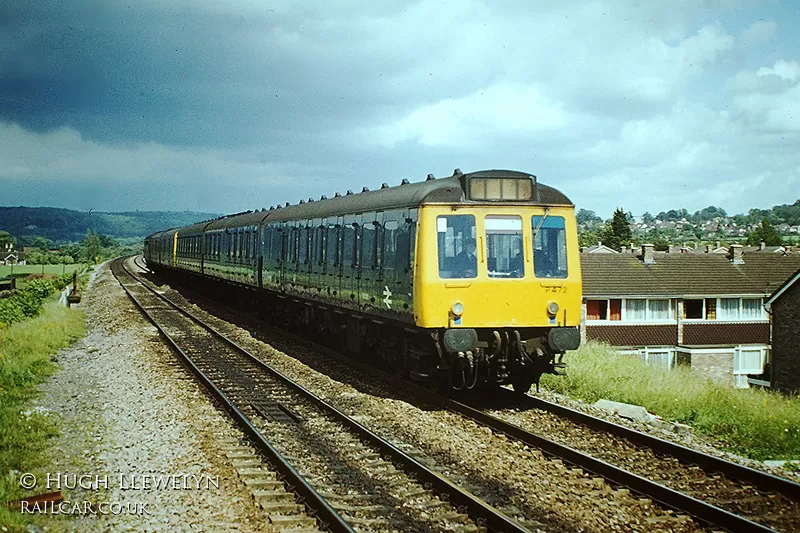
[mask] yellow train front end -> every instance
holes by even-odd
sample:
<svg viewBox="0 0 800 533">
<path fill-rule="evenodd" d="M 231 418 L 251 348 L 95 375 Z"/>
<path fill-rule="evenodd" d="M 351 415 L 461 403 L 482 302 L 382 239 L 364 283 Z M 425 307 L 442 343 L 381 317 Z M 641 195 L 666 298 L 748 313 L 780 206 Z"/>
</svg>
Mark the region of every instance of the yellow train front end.
<svg viewBox="0 0 800 533">
<path fill-rule="evenodd" d="M 436 341 L 439 358 L 438 370 L 446 376 L 453 389 L 471 388 L 479 384 L 513 384 L 515 389 L 525 391 L 545 373 L 555 373 L 563 365 L 562 354 L 578 347 L 582 289 L 576 222 L 573 205 L 544 205 L 532 202 L 467 202 L 449 205 L 429 204 L 419 210 L 414 287 L 414 309 L 416 325 L 429 331 Z"/>
</svg>

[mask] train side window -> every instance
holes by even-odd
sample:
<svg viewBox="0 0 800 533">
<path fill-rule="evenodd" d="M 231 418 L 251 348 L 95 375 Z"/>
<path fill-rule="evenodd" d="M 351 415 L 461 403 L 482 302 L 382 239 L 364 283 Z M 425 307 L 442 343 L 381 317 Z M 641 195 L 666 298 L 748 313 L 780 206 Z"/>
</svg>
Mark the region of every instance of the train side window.
<svg viewBox="0 0 800 533">
<path fill-rule="evenodd" d="M 316 260 L 319 266 L 325 265 L 326 261 L 327 249 L 327 236 L 326 227 L 322 225 L 317 228 L 317 237 Z"/>
<path fill-rule="evenodd" d="M 568 274 L 567 267 L 567 253 L 565 219 L 560 216 L 545 216 L 532 216 L 532 230 L 534 235 L 533 248 L 534 273 L 537 278 L 566 278 Z"/>
<path fill-rule="evenodd" d="M 398 221 L 394 220 L 385 222 L 382 233 L 382 250 L 381 267 L 386 268 L 393 269 L 395 266 L 397 254 Z"/>
<path fill-rule="evenodd" d="M 370 269 L 376 267 L 376 257 L 377 249 L 375 242 L 378 233 L 375 223 L 370 221 L 365 221 L 362 227 L 361 241 L 362 241 L 361 261 L 360 262 L 362 267 Z"/>
<path fill-rule="evenodd" d="M 351 224 L 346 224 L 341 228 L 342 236 L 342 262 L 349 261 L 353 265 L 355 258 L 354 254 L 355 248 L 355 239 L 356 227 Z"/>
<path fill-rule="evenodd" d="M 310 261 L 310 247 L 309 242 L 311 234 L 311 231 L 309 227 L 301 228 L 300 245 L 300 253 L 299 255 L 303 264 L 308 264 Z"/>
<path fill-rule="evenodd" d="M 471 215 L 443 215 L 437 217 L 437 241 L 439 274 L 441 278 L 475 278 L 477 274 L 476 235 L 475 217 Z"/>
<path fill-rule="evenodd" d="M 340 263 L 339 253 L 340 231 L 339 225 L 328 225 L 328 232 L 327 243 L 326 262 L 338 267 Z"/>
</svg>

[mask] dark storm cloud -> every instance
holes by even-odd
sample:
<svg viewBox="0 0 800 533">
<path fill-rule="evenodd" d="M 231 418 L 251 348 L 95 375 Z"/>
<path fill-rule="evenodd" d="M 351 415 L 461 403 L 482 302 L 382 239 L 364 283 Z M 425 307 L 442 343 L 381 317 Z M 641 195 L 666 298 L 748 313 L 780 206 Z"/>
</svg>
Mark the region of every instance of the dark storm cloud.
<svg viewBox="0 0 800 533">
<path fill-rule="evenodd" d="M 795 142 L 800 128 L 791 118 L 799 80 L 792 77 L 798 54 L 782 49 L 748 67 L 742 64 L 750 49 L 766 55 L 782 25 L 751 13 L 728 28 L 722 18 L 737 11 L 737 0 L 671 3 L 571 2 L 539 6 L 528 3 L 475 1 L 360 4 L 351 2 L 166 0 L 131 2 L 4 2 L 0 12 L 0 197 L 27 202 L 74 206 L 107 202 L 105 209 L 171 207 L 211 211 L 233 211 L 352 189 L 452 173 L 454 166 L 467 170 L 504 167 L 532 171 L 582 204 L 601 213 L 626 202 L 681 202 L 681 192 L 669 184 L 690 183 L 712 195 L 700 205 L 746 206 L 747 179 L 756 174 L 766 184 L 788 169 L 784 183 L 798 183 L 800 157 L 787 152 L 771 135 Z M 641 187 L 650 188 L 656 175 L 664 184 L 657 195 L 642 195 Z"/>
</svg>

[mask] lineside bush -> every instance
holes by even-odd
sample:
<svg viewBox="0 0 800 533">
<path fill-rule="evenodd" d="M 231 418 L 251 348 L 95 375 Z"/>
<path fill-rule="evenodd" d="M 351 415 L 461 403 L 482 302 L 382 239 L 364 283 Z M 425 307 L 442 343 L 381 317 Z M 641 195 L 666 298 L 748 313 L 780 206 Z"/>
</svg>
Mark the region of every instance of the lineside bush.
<svg viewBox="0 0 800 533">
<path fill-rule="evenodd" d="M 36 317 L 0 327 L 0 503 L 28 495 L 20 489 L 18 480 L 19 472 L 28 472 L 42 466 L 43 452 L 49 439 L 57 433 L 55 423 L 50 417 L 31 409 L 30 402 L 38 393 L 37 385 L 54 372 L 56 365 L 50 360 L 53 354 L 85 334 L 84 313 L 79 310 L 71 310 L 59 305 L 50 299 Z M 30 517 L 0 505 L 0 524 L 12 531 L 22 531 L 23 524 L 29 521 Z M 31 294 L 38 298 L 45 290 L 46 284 L 35 283 Z"/>
<path fill-rule="evenodd" d="M 8 298 L 0 299 L 0 327 L 18 322 L 38 315 L 46 298 L 56 290 L 61 290 L 70 283 L 72 278 L 71 274 L 67 274 L 57 277 L 29 276 L 24 286 Z"/>
<path fill-rule="evenodd" d="M 607 345 L 590 342 L 567 356 L 567 376 L 544 376 L 541 383 L 548 389 L 590 402 L 604 399 L 639 405 L 667 420 L 691 425 L 698 432 L 718 440 L 730 451 L 759 460 L 770 459 L 800 459 L 800 399 L 765 390 L 753 389 L 736 389 L 726 385 L 713 382 L 687 367 L 680 366 L 669 371 L 644 364 L 638 357 L 618 354 Z"/>
</svg>

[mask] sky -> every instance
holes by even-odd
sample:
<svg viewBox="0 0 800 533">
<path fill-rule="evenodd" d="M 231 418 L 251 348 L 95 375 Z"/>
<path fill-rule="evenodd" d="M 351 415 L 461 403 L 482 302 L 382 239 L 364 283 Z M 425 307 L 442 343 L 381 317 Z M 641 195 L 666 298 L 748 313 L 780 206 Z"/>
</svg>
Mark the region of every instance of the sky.
<svg viewBox="0 0 800 533">
<path fill-rule="evenodd" d="M 608 219 L 617 206 L 636 215 L 684 207 L 692 212 L 714 204 L 734 214 L 800 199 L 800 31 L 800 1 L 713 0 L 557 2 L 501 1 L 385 2 L 229 0 L 27 1 L 0 2 L 0 205 L 48 206 L 97 211 L 164 210 L 230 213 L 370 187 L 451 175 L 456 167 L 466 172 L 497 168 L 524 171 L 561 190 L 578 206 Z"/>
</svg>

